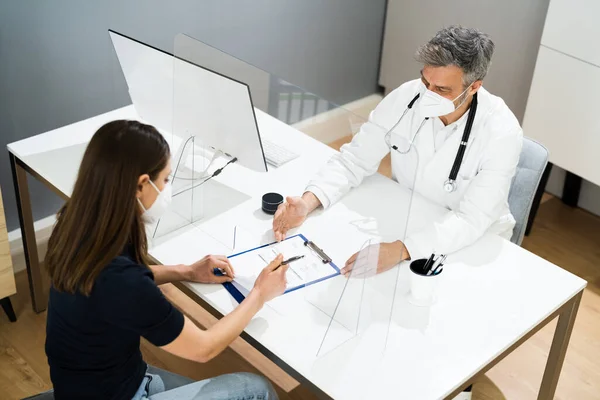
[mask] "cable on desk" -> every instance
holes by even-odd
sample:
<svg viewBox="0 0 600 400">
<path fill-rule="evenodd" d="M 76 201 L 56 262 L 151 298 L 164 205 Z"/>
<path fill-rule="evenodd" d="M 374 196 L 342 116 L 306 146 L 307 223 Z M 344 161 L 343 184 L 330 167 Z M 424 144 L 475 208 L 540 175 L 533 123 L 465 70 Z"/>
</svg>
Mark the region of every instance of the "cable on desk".
<svg viewBox="0 0 600 400">
<path fill-rule="evenodd" d="M 237 157 L 234 157 L 229 161 L 222 167 L 214 171 L 214 173 L 210 176 L 205 179 L 201 182 L 196 185 L 192 186 L 191 190 L 192 189 L 194 189 L 202 185 L 218 175 L 229 165 L 234 163 L 238 161 Z"/>
</svg>

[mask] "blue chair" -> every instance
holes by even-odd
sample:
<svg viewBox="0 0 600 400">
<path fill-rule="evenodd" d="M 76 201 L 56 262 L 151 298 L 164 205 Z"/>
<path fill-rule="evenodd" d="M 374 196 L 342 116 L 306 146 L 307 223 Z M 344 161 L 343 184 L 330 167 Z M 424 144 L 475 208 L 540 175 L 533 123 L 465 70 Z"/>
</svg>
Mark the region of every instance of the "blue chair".
<svg viewBox="0 0 600 400">
<path fill-rule="evenodd" d="M 52 389 L 48 391 L 43 393 L 41 393 L 21 400 L 54 400 L 53 390 Z"/>
<path fill-rule="evenodd" d="M 523 138 L 523 145 L 516 171 L 509 193 L 508 201 L 510 210 L 516 221 L 516 223 L 511 241 L 520 246 L 527 229 L 529 221 L 532 221 L 530 214 L 533 205 L 535 214 L 550 171 L 546 168 L 548 164 L 548 151 L 543 145 L 529 138 Z"/>
</svg>

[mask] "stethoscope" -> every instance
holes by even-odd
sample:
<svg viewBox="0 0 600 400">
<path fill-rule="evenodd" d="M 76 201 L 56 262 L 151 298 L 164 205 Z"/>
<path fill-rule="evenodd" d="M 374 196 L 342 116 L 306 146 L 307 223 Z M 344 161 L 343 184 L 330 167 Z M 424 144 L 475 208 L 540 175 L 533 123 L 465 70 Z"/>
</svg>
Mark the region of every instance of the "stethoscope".
<svg viewBox="0 0 600 400">
<path fill-rule="evenodd" d="M 464 131 L 454 162 L 448 178 L 444 183 L 443 187 L 446 192 L 450 193 L 456 191 L 456 180 L 464 156 L 474 120 L 478 104 L 477 93 L 475 93 L 470 107 Z M 392 131 L 397 127 L 404 117 L 412 108 L 420 96 L 419 92 L 409 103 L 403 113 L 395 124 L 387 132 L 385 136 L 385 140 L 388 146 L 392 149 L 403 155 L 408 153 L 411 149 L 415 140 L 421 129 L 429 117 L 426 117 L 419 126 L 412 139 L 410 140 L 408 149 L 404 151 L 399 149 L 396 145 L 391 145 L 390 140 Z"/>
</svg>

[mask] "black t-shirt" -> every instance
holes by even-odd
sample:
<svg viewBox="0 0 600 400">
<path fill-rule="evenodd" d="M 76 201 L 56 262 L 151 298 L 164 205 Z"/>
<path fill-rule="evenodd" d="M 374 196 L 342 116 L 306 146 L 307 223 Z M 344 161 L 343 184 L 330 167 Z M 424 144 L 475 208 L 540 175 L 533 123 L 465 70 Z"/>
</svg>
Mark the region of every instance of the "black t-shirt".
<svg viewBox="0 0 600 400">
<path fill-rule="evenodd" d="M 46 350 L 56 399 L 131 399 L 141 383 L 147 368 L 140 351 L 140 336 L 157 346 L 163 346 L 175 340 L 183 329 L 184 319 L 182 314 L 169 303 L 155 283 L 150 269 L 133 261 L 126 250 L 121 256 L 117 257 L 100 273 L 89 296 L 59 292 L 52 287 L 50 291 L 47 324 Z"/>
</svg>

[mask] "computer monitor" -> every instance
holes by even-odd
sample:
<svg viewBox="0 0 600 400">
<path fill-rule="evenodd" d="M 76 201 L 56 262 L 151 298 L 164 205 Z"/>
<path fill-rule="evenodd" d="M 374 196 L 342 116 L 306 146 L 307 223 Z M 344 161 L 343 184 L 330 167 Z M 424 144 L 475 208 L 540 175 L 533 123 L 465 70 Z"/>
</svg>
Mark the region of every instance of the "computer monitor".
<svg viewBox="0 0 600 400">
<path fill-rule="evenodd" d="M 155 126 L 165 134 L 172 134 L 175 160 L 190 152 L 183 147 L 190 144 L 189 137 L 195 137 L 195 146 L 202 145 L 238 158 L 238 164 L 259 172 L 266 172 L 267 168 L 249 87 L 244 83 L 185 60 L 109 29 L 109 34 L 128 86 L 131 99 L 138 114 L 142 120 Z"/>
</svg>

